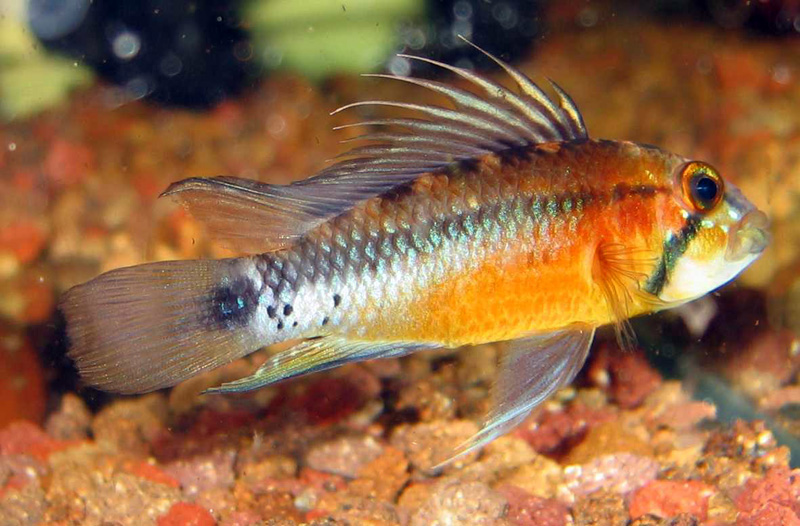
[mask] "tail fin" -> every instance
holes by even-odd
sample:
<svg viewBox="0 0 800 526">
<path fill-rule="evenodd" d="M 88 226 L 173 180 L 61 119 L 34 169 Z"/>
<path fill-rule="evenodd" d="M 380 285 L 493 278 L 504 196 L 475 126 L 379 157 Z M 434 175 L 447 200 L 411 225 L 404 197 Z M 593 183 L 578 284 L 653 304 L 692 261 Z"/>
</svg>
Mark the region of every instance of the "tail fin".
<svg viewBox="0 0 800 526">
<path fill-rule="evenodd" d="M 243 276 L 238 260 L 197 260 L 153 263 L 114 270 L 70 290 L 61 298 L 60 307 L 65 316 L 70 347 L 68 353 L 75 362 L 85 382 L 102 390 L 129 394 L 146 392 L 174 385 L 198 373 L 217 367 L 260 348 L 259 338 L 250 320 L 258 302 L 250 281 Z"/>
</svg>

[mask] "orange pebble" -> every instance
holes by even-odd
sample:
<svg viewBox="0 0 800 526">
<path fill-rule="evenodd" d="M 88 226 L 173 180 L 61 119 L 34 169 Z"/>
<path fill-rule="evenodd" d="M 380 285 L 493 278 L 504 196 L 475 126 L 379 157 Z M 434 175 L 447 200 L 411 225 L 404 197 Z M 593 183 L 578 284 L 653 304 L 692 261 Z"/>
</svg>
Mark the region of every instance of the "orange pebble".
<svg viewBox="0 0 800 526">
<path fill-rule="evenodd" d="M 16 420 L 25 419 L 35 422 L 40 422 L 44 416 L 46 401 L 45 385 L 41 366 L 35 351 L 29 343 L 25 340 L 18 341 L 14 335 L 0 339 L 0 398 L 3 402 L 0 406 L 0 429 Z M 9 336 L 0 331 L 0 337 Z"/>
<path fill-rule="evenodd" d="M 54 182 L 64 185 L 71 185 L 82 181 L 86 175 L 94 170 L 95 159 L 93 151 L 83 144 L 74 143 L 61 139 L 56 139 L 52 144 L 44 161 L 44 170 Z"/>
<path fill-rule="evenodd" d="M 631 518 L 635 519 L 644 515 L 653 514 L 663 518 L 668 518 L 685 513 L 691 514 L 702 521 L 706 520 L 708 508 L 708 500 L 714 490 L 703 482 L 695 481 L 654 480 L 635 492 L 630 501 L 629 511 Z"/>
<path fill-rule="evenodd" d="M 20 263 L 26 264 L 34 260 L 39 255 L 45 244 L 46 240 L 46 236 L 40 227 L 34 221 L 22 219 L 15 221 L 0 229 L 0 250 L 7 250 L 13 253 Z"/>
<path fill-rule="evenodd" d="M 180 484 L 175 478 L 166 473 L 158 467 L 145 461 L 127 461 L 124 466 L 125 471 L 131 474 L 147 480 L 175 488 L 179 488 Z"/>
<path fill-rule="evenodd" d="M 166 514 L 158 518 L 157 523 L 158 526 L 212 526 L 216 525 L 216 521 L 209 511 L 199 505 L 185 502 L 178 502 L 172 506 Z"/>
</svg>

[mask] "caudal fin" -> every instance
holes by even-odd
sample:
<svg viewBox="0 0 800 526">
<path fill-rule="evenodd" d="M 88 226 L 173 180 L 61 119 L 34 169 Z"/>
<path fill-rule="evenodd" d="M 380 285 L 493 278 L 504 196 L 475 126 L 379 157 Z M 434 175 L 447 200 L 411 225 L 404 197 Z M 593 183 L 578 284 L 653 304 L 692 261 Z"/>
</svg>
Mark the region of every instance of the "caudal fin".
<svg viewBox="0 0 800 526">
<path fill-rule="evenodd" d="M 153 263 L 114 270 L 69 290 L 60 300 L 60 307 L 65 315 L 70 348 L 68 354 L 75 362 L 85 382 L 102 390 L 129 394 L 146 392 L 174 385 L 198 373 L 220 366 L 255 350 L 260 346 L 259 338 L 248 319 L 256 309 L 257 297 L 248 287 L 251 282 L 244 278 L 238 260 L 197 260 Z"/>
</svg>

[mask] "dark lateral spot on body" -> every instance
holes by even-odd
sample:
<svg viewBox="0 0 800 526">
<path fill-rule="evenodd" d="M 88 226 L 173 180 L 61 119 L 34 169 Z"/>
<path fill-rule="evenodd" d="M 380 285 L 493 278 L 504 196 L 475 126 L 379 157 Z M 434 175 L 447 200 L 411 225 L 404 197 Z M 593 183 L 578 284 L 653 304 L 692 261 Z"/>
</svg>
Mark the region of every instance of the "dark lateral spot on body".
<svg viewBox="0 0 800 526">
<path fill-rule="evenodd" d="M 292 314 L 293 310 L 293 308 L 291 304 L 286 304 L 283 310 L 284 316 L 288 316 Z"/>
<path fill-rule="evenodd" d="M 624 183 L 619 184 L 615 185 L 613 190 L 612 197 L 613 201 L 617 202 L 627 197 L 631 192 L 631 187 Z"/>
<path fill-rule="evenodd" d="M 329 317 L 324 317 L 321 324 L 323 325 L 323 326 L 328 324 L 329 322 Z"/>
<path fill-rule="evenodd" d="M 338 307 L 341 303 L 341 296 L 338 294 L 334 294 L 333 297 L 334 307 Z"/>
<path fill-rule="evenodd" d="M 295 320 L 292 324 L 292 327 L 296 327 L 298 326 L 298 322 L 296 321 Z"/>
<path fill-rule="evenodd" d="M 477 159 L 468 158 L 460 161 L 456 166 L 455 172 L 467 173 L 471 173 L 477 171 L 480 163 Z"/>
<path fill-rule="evenodd" d="M 269 318 L 274 319 L 276 315 L 276 308 L 273 306 L 268 306 L 267 309 L 267 313 Z"/>
<path fill-rule="evenodd" d="M 251 280 L 243 277 L 238 279 L 227 285 L 223 285 L 215 290 L 212 297 L 212 318 L 216 325 L 228 328 L 234 328 L 246 326 L 250 321 L 258 304 L 258 295 Z"/>
<path fill-rule="evenodd" d="M 503 164 L 512 164 L 518 162 L 527 160 L 530 158 L 531 150 L 530 146 L 525 146 L 511 145 L 507 149 L 501 150 L 497 154 Z"/>
<path fill-rule="evenodd" d="M 277 325 L 277 330 L 282 330 L 284 327 L 284 325 L 282 321 L 279 321 Z"/>
<path fill-rule="evenodd" d="M 399 185 L 379 195 L 384 201 L 398 201 L 404 197 L 413 193 L 413 181 L 411 182 Z"/>
</svg>

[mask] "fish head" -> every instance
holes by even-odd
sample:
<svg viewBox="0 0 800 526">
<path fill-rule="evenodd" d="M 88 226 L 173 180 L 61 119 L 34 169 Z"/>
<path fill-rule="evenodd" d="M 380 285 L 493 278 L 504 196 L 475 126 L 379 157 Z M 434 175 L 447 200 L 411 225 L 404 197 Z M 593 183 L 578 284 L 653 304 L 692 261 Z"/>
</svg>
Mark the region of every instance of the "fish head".
<svg viewBox="0 0 800 526">
<path fill-rule="evenodd" d="M 685 161 L 675 170 L 673 186 L 673 204 L 679 215 L 683 226 L 677 231 L 669 231 L 663 245 L 663 253 L 661 266 L 663 282 L 659 288 L 658 297 L 667 305 L 672 306 L 690 301 L 718 288 L 733 279 L 760 256 L 769 243 L 769 222 L 767 216 L 745 197 L 737 187 L 724 179 L 711 165 L 697 161 Z"/>
</svg>

